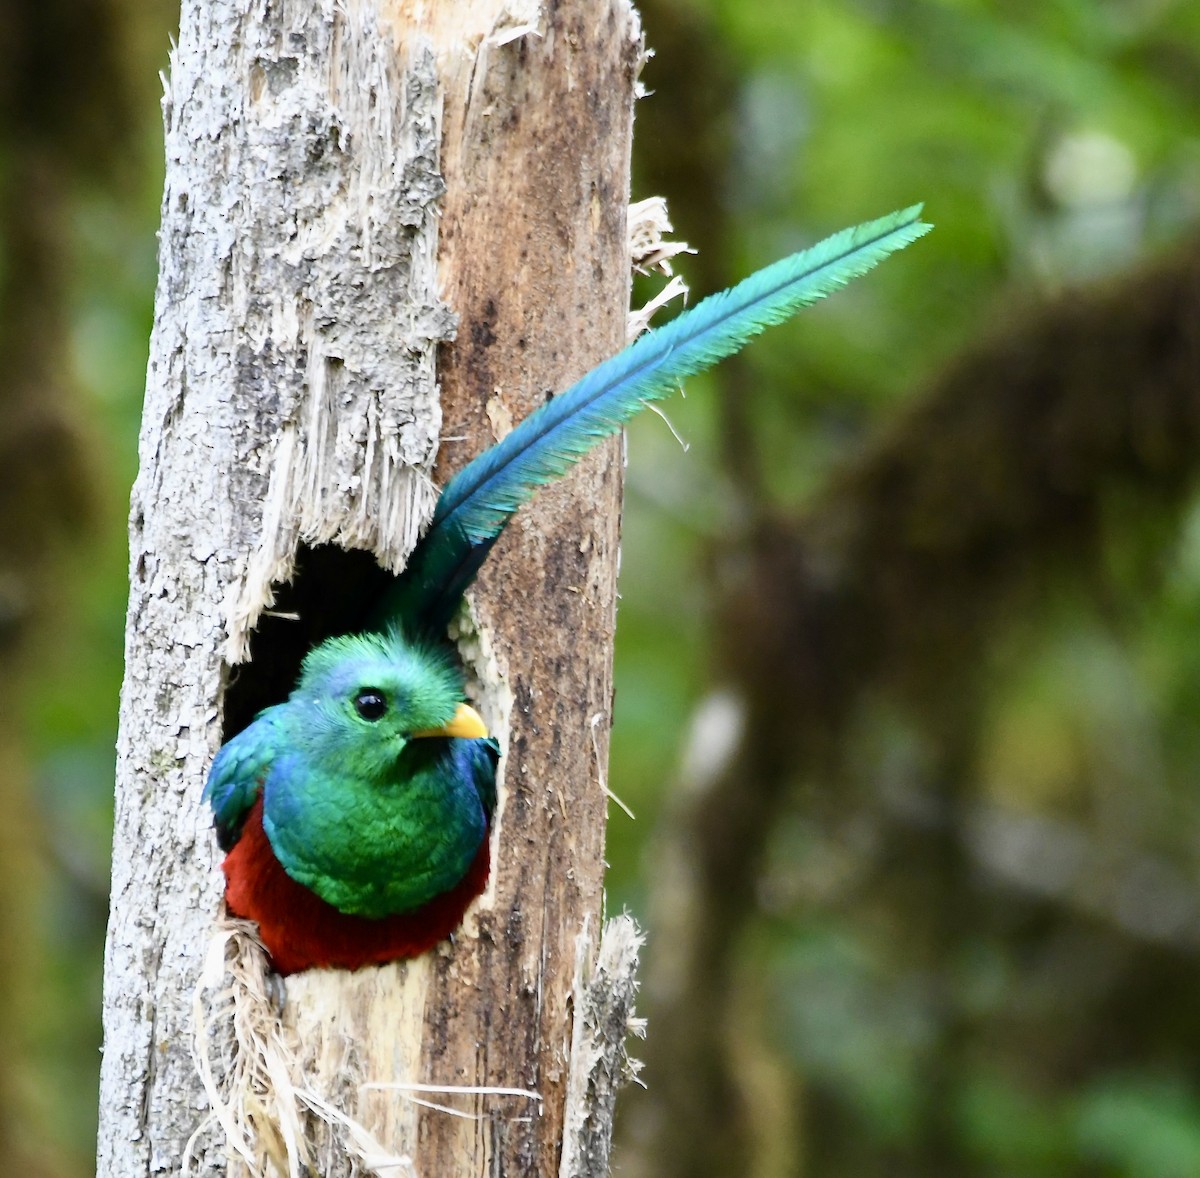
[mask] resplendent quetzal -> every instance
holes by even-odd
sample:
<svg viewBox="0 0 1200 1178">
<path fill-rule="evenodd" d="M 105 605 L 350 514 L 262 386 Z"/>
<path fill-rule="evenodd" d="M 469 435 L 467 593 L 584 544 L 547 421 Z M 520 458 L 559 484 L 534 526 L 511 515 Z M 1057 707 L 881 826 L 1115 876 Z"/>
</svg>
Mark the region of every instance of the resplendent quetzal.
<svg viewBox="0 0 1200 1178">
<path fill-rule="evenodd" d="M 227 906 L 233 914 L 257 921 L 276 970 L 285 975 L 315 966 L 358 967 L 419 954 L 450 934 L 487 881 L 498 750 L 477 713 L 464 702 L 462 671 L 446 632 L 467 588 L 512 514 L 541 486 L 553 480 L 648 403 L 671 394 L 682 377 L 700 372 L 741 348 L 750 338 L 857 277 L 928 230 L 916 206 L 833 235 L 813 248 L 776 262 L 644 335 L 539 409 L 450 480 L 440 497 L 431 524 L 387 593 L 375 630 L 326 640 L 306 655 L 298 683 L 286 702 L 269 707 L 219 750 L 205 786 L 225 860 Z"/>
</svg>

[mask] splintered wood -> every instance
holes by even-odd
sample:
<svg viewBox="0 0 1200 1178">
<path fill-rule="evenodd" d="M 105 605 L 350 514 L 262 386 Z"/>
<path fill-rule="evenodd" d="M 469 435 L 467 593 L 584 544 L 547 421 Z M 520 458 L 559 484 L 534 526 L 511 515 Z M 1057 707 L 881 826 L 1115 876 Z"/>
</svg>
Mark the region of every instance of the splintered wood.
<svg viewBox="0 0 1200 1178">
<path fill-rule="evenodd" d="M 301 542 L 361 547 L 399 568 L 433 507 L 436 485 L 493 440 L 495 420 L 517 419 L 624 344 L 629 291 L 628 168 L 641 32 L 627 0 L 435 4 L 422 0 L 185 0 L 164 101 L 167 161 L 156 310 L 131 523 L 131 584 L 118 762 L 111 921 L 106 953 L 99 1175 L 195 1174 L 553 1175 L 561 1169 L 566 1096 L 608 1091 L 580 1039 L 575 940 L 600 921 L 620 479 L 617 442 L 602 448 L 515 520 L 480 579 L 461 645 L 485 715 L 506 746 L 493 879 L 457 937 L 419 960 L 356 973 L 310 972 L 278 985 L 248 930 L 223 924 L 218 852 L 200 790 L 221 736 L 222 694 Z M 588 1123 L 586 1157 L 599 1159 L 606 1111 L 593 1118 L 572 1112 L 572 1141 Z"/>
</svg>

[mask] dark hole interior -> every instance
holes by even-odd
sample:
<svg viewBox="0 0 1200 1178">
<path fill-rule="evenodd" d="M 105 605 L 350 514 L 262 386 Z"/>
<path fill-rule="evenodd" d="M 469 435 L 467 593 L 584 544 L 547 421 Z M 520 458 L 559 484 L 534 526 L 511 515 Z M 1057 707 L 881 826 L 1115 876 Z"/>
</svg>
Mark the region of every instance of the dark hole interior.
<svg viewBox="0 0 1200 1178">
<path fill-rule="evenodd" d="M 276 604 L 260 618 L 250 640 L 250 660 L 233 669 L 225 700 L 224 740 L 228 740 L 249 725 L 261 709 L 286 699 L 296 682 L 304 655 L 327 637 L 360 630 L 373 603 L 394 578 L 367 552 L 326 545 L 312 548 L 301 545 L 292 581 L 276 588 Z"/>
</svg>

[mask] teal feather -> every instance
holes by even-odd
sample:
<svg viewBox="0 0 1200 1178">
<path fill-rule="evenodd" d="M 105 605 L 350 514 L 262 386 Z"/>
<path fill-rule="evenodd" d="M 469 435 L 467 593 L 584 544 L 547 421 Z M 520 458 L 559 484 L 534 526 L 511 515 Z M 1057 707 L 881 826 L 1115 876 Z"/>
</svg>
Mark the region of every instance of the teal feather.
<svg viewBox="0 0 1200 1178">
<path fill-rule="evenodd" d="M 604 438 L 610 436 L 648 404 L 672 394 L 681 379 L 702 372 L 738 350 L 753 337 L 864 274 L 884 258 L 925 234 L 932 227 L 919 220 L 921 205 L 914 206 L 837 233 L 810 248 L 765 267 L 737 285 L 704 300 L 663 327 L 648 332 L 526 418 L 503 439 L 452 477 L 439 498 L 431 524 L 402 576 L 372 621 L 377 627 L 401 618 L 431 634 L 442 634 L 463 593 L 511 516 L 543 485 L 559 477 Z"/>
</svg>

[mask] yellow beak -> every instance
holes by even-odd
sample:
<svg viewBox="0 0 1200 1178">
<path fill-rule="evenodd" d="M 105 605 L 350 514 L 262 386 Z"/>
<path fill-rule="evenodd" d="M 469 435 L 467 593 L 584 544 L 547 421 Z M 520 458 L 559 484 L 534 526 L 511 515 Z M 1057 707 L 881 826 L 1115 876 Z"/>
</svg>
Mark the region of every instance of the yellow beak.
<svg viewBox="0 0 1200 1178">
<path fill-rule="evenodd" d="M 412 738 L 433 737 L 476 738 L 485 738 L 489 735 L 486 726 L 477 712 L 465 703 L 460 703 L 453 718 L 443 727 L 412 732 Z"/>
</svg>

